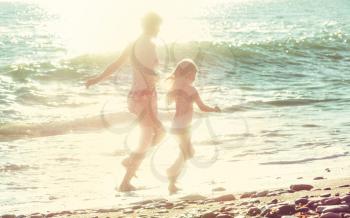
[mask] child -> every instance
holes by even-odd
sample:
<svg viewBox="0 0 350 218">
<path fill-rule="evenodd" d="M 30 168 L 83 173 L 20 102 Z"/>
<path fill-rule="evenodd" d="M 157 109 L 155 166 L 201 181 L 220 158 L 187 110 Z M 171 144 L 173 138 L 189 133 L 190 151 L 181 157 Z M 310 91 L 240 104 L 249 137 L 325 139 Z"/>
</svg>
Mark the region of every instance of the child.
<svg viewBox="0 0 350 218">
<path fill-rule="evenodd" d="M 171 131 L 178 139 L 181 152 L 173 164 L 167 171 L 169 181 L 169 185 L 168 189 L 170 194 L 174 194 L 179 190 L 175 185 L 177 178 L 188 159 L 192 158 L 194 154 L 194 150 L 191 143 L 191 125 L 193 113 L 193 103 L 196 103 L 200 110 L 206 112 L 221 112 L 218 107 L 213 108 L 208 106 L 203 103 L 196 89 L 193 85 L 198 69 L 195 63 L 190 59 L 182 59 L 177 65 L 175 70 L 170 78 L 173 82 L 172 86 L 167 96 L 169 104 L 175 102 L 176 106 L 176 110 L 172 125 Z"/>
</svg>

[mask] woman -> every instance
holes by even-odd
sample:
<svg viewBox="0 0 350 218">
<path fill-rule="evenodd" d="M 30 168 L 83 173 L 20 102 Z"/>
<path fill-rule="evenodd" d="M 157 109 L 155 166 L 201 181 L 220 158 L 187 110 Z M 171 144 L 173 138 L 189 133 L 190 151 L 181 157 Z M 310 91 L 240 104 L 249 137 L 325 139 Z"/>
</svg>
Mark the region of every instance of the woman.
<svg viewBox="0 0 350 218">
<path fill-rule="evenodd" d="M 124 49 L 124 50 L 118 59 L 107 67 L 103 73 L 86 81 L 86 86 L 87 88 L 103 80 L 108 77 L 121 67 L 128 59 L 130 59 L 133 71 L 131 91 L 129 92 L 128 99 L 128 108 L 130 112 L 135 114 L 138 118 L 141 131 L 140 141 L 137 149 L 130 154 L 128 158 L 124 159 L 122 163 L 126 167 L 126 172 L 122 182 L 119 188 L 120 191 L 125 192 L 135 190 L 135 186 L 131 185 L 130 181 L 135 174 L 145 156 L 145 154 L 150 146 L 157 144 L 164 138 L 165 132 L 163 127 L 157 116 L 157 95 L 155 86 L 159 76 L 155 73 L 155 69 L 159 62 L 156 51 L 156 47 L 152 40 L 154 38 L 158 35 L 161 20 L 160 16 L 155 13 L 148 13 L 143 17 L 142 22 L 143 33 L 141 35 L 136 41 Z"/>
</svg>

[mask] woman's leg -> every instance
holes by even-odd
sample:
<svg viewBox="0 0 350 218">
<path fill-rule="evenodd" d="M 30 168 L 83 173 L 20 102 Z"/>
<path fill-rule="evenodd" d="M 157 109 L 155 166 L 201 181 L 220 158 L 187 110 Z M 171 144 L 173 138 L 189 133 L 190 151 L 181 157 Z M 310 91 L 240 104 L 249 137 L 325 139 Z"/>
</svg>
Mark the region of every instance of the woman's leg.
<svg viewBox="0 0 350 218">
<path fill-rule="evenodd" d="M 158 108 L 157 101 L 157 97 L 156 95 L 151 97 L 150 108 L 151 108 L 152 122 L 154 132 L 154 136 L 152 140 L 152 146 L 154 146 L 160 143 L 164 138 L 166 134 L 165 128 L 161 122 L 158 117 Z"/>
<path fill-rule="evenodd" d="M 152 143 L 154 132 L 152 117 L 150 110 L 146 107 L 144 111 L 139 115 L 140 133 L 141 133 L 140 137 L 139 144 L 136 150 L 131 153 L 130 156 L 123 161 L 123 165 L 127 168 L 122 182 L 119 189 L 121 191 L 131 191 L 136 189 L 130 183 L 130 181 L 141 164 L 142 160 L 144 159 L 145 155 L 149 148 Z"/>
</svg>

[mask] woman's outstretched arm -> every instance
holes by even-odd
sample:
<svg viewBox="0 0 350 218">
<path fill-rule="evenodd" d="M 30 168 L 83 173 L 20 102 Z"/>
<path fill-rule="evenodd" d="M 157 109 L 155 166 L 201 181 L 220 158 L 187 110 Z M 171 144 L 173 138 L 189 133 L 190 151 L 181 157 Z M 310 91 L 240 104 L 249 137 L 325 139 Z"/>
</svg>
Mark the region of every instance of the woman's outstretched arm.
<svg viewBox="0 0 350 218">
<path fill-rule="evenodd" d="M 86 86 L 86 88 L 88 88 L 93 85 L 96 84 L 110 76 L 112 74 L 122 66 L 126 61 L 130 54 L 130 46 L 126 47 L 118 59 L 109 65 L 104 71 L 104 72 L 99 75 L 94 77 L 87 80 L 85 84 Z"/>
</svg>

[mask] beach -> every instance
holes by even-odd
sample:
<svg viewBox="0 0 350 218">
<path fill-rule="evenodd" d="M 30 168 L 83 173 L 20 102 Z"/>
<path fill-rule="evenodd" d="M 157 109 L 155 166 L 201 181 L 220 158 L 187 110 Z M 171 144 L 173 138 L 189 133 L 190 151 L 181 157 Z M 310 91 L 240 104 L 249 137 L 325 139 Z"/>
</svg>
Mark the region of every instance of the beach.
<svg viewBox="0 0 350 218">
<path fill-rule="evenodd" d="M 30 215 L 36 213 L 75 217 L 138 217 L 142 215 L 160 217 L 190 217 L 216 210 L 225 206 L 237 216 L 246 216 L 248 205 L 253 204 L 261 210 L 276 197 L 278 202 L 293 202 L 299 197 L 339 192 L 341 198 L 349 192 L 349 187 L 337 188 L 349 184 L 350 168 L 350 72 L 350 5 L 348 0 L 190 0 L 150 0 L 145 3 L 135 0 L 126 1 L 118 0 L 0 0 L 0 214 Z M 156 11 L 162 18 L 159 34 L 153 40 L 158 58 L 156 72 L 158 81 L 155 88 L 157 92 L 158 116 L 166 131 L 166 136 L 158 145 L 150 148 L 131 183 L 136 186 L 137 192 L 125 193 L 117 190 L 122 181 L 125 170 L 121 163 L 139 144 L 140 130 L 137 117 L 128 110 L 128 98 L 133 81 L 133 67 L 129 60 L 107 79 L 87 89 L 86 84 L 87 79 L 98 75 L 119 57 L 127 45 L 134 42 L 141 32 L 140 19 L 147 11 Z M 191 140 L 195 153 L 179 177 L 178 186 L 183 189 L 177 194 L 169 196 L 167 170 L 179 153 L 178 143 L 171 130 L 176 105 L 167 103 L 167 95 L 170 87 L 169 76 L 174 70 L 178 62 L 186 57 L 192 59 L 199 68 L 193 85 L 198 91 L 203 102 L 213 107 L 218 106 L 222 111 L 203 113 L 195 104 Z M 271 193 L 278 189 L 289 190 L 291 184 L 313 184 L 313 190 L 273 196 L 241 199 L 242 193 L 252 191 Z M 213 197 L 232 193 L 237 200 L 214 203 Z M 180 202 L 180 198 L 192 194 L 203 196 L 197 201 Z M 260 200 L 256 203 L 239 206 L 242 202 Z M 151 202 L 143 206 L 132 203 L 146 201 Z M 324 180 L 313 180 L 323 176 Z"/>
<path fill-rule="evenodd" d="M 306 184 L 302 183 L 303 179 L 297 184 L 292 184 L 288 187 L 268 190 L 252 190 L 242 193 L 230 193 L 226 191 L 224 187 L 216 187 L 213 191 L 212 195 L 206 196 L 196 193 L 186 195 L 171 200 L 164 198 L 143 199 L 142 201 L 132 203 L 124 207 L 118 208 L 104 208 L 84 209 L 69 211 L 48 212 L 47 214 L 36 213 L 25 215 L 18 215 L 8 214 L 3 216 L 3 218 L 21 217 L 30 217 L 34 218 L 49 217 L 94 218 L 121 217 L 151 217 L 168 218 L 175 217 L 200 218 L 261 217 L 315 217 L 333 218 L 350 217 L 350 178 L 346 178 L 331 180 L 322 177 L 314 178 L 313 184 Z M 320 212 L 327 209 L 329 211 Z"/>
</svg>

